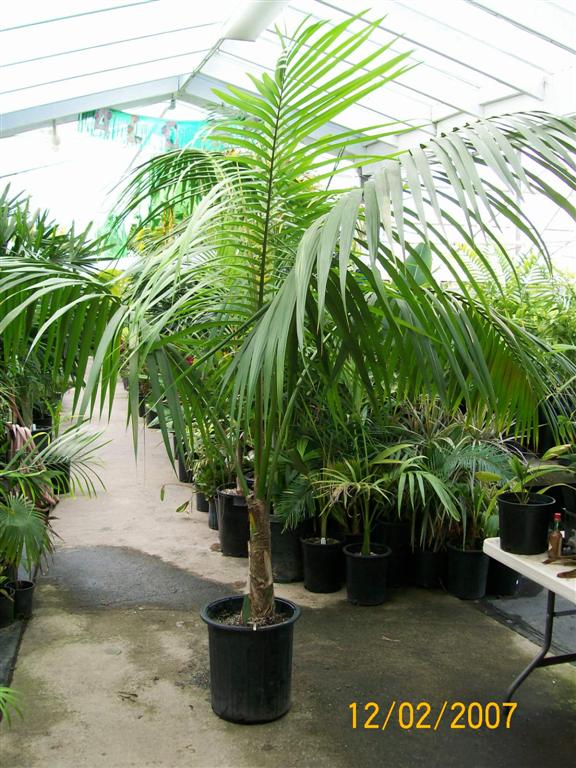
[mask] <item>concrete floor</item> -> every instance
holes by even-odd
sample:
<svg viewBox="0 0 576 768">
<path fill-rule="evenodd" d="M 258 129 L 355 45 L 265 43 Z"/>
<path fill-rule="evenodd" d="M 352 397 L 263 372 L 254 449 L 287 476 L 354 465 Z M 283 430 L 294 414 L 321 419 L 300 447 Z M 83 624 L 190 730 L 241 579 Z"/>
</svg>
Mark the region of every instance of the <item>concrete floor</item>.
<svg viewBox="0 0 576 768">
<path fill-rule="evenodd" d="M 393 717 L 386 729 L 352 729 L 349 704 L 357 701 L 362 725 L 364 703 L 374 701 L 382 708 L 375 721 L 381 725 L 392 701 L 430 702 L 432 724 L 444 702 L 500 702 L 508 684 L 537 651 L 535 645 L 471 605 L 437 592 L 413 589 L 395 590 L 386 605 L 370 609 L 348 606 L 343 593 L 323 596 L 305 592 L 301 584 L 280 586 L 276 592 L 301 604 L 304 613 L 296 628 L 292 711 L 283 719 L 268 725 L 241 727 L 221 721 L 211 713 L 206 629 L 197 615 L 201 604 L 246 587 L 246 561 L 223 557 L 211 548 L 217 541 L 203 513 L 181 514 L 174 510 L 191 493 L 187 487 L 168 486 L 165 501 L 160 500 L 160 485 L 175 482 L 157 431 L 144 432 L 145 448 L 135 466 L 120 397 L 106 435 L 113 441 L 102 450 L 102 476 L 108 489 L 95 499 L 64 499 L 57 508 L 55 526 L 61 537 L 53 563 L 39 584 L 36 612 L 24 636 L 12 685 L 22 693 L 26 717 L 10 729 L 0 724 L 0 764 L 17 768 L 181 768 L 371 767 L 385 762 L 398 768 L 417 766 L 514 766 L 573 765 L 576 753 L 576 668 L 567 665 L 538 671 L 519 690 L 510 729 L 450 729 L 448 718 L 432 729 L 401 729 Z"/>
</svg>

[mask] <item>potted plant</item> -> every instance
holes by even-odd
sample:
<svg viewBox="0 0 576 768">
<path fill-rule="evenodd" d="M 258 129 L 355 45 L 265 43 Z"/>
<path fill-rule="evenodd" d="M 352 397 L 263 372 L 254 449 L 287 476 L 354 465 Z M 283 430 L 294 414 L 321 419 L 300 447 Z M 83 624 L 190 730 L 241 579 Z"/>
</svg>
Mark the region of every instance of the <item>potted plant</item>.
<svg viewBox="0 0 576 768">
<path fill-rule="evenodd" d="M 301 539 L 302 549 L 304 586 L 308 591 L 320 593 L 329 593 L 337 591 L 342 587 L 345 575 L 345 567 L 343 557 L 343 540 L 328 535 L 328 524 L 331 516 L 338 517 L 339 511 L 334 504 L 327 503 L 318 514 L 319 528 L 319 536 L 306 536 Z"/>
<path fill-rule="evenodd" d="M 215 498 L 218 482 L 214 477 L 210 462 L 206 458 L 196 459 L 193 464 L 195 507 L 198 512 L 210 513 L 210 500 L 212 503 L 212 513 L 209 519 L 209 527 L 216 530 L 218 525 L 216 514 Z"/>
<path fill-rule="evenodd" d="M 17 574 L 19 565 L 22 561 L 30 574 L 46 554 L 52 550 L 48 526 L 43 512 L 36 508 L 33 501 L 21 495 L 9 495 L 0 500 L 0 557 L 7 566 L 11 567 L 12 572 Z M 5 623 L 10 623 L 10 614 L 15 618 L 27 619 L 31 617 L 34 586 L 34 582 L 30 580 L 23 580 L 16 577 L 4 585 L 4 593 L 1 599 Z"/>
<path fill-rule="evenodd" d="M 14 588 L 9 584 L 9 580 L 4 574 L 2 569 L 0 567 L 0 628 L 10 625 L 14 620 L 15 616 L 14 611 Z"/>
<path fill-rule="evenodd" d="M 134 374 L 143 369 L 164 388 L 171 410 L 190 420 L 203 420 L 200 375 L 221 353 L 219 394 L 250 435 L 255 452 L 254 491 L 239 468 L 238 480 L 247 501 L 250 524 L 250 595 L 206 607 L 210 641 L 225 638 L 227 662 L 215 650 L 211 665 L 213 707 L 218 714 L 247 722 L 281 716 L 289 704 L 288 644 L 272 670 L 261 652 L 297 618 L 297 608 L 274 598 L 268 515 L 279 455 L 284 446 L 297 394 L 311 373 L 331 380 L 328 396 L 335 398 L 344 369 L 353 364 L 372 403 L 385 402 L 395 393 L 437 392 L 449 407 L 464 399 L 467 408 L 493 411 L 496 423 L 533 425 L 534 404 L 573 366 L 470 296 L 461 280 L 463 262 L 436 225 L 438 219 L 454 222 L 453 194 L 458 196 L 460 212 L 484 234 L 495 211 L 532 235 L 516 207 L 507 204 L 523 187 L 522 161 L 525 154 L 571 186 L 574 176 L 568 154 L 574 126 L 572 118 L 556 119 L 542 114 L 483 119 L 387 157 L 380 152 L 354 154 L 354 146 L 376 145 L 399 126 L 333 133 L 332 122 L 346 109 L 404 71 L 407 54 L 389 56 L 388 46 L 354 57 L 379 22 L 358 27 L 356 15 L 334 27 L 318 21 L 305 22 L 292 39 L 282 38 L 282 53 L 272 77 L 265 73 L 250 93 L 233 87 L 217 97 L 234 111 L 215 132 L 215 139 L 233 150 L 236 172 L 220 156 L 198 153 L 157 158 L 135 173 L 128 212 L 139 207 L 148 190 L 156 194 L 154 216 L 174 207 L 174 197 L 195 201 L 162 248 L 151 249 L 131 287 L 118 299 L 99 280 L 76 276 L 75 288 L 90 309 L 98 307 L 100 335 L 83 340 L 76 391 L 82 413 L 93 409 L 99 391 L 113 393 L 118 374 L 120 332 L 128 324 L 131 333 L 130 414 L 138 413 Z M 78 304 L 41 261 L 28 260 L 25 276 L 19 263 L 9 263 L 0 279 L 0 296 L 22 295 L 22 304 L 0 323 L 6 355 L 16 348 L 21 319 L 49 298 L 60 309 L 37 337 L 51 348 L 59 347 Z M 329 186 L 335 172 L 367 166 L 384 160 L 364 184 L 337 196 Z M 436 282 L 426 254 L 434 249 L 463 293 Z M 277 690 L 276 704 L 238 711 L 237 703 L 249 688 L 265 702 L 273 680 Z M 433 247 L 417 250 L 404 235 L 407 230 L 419 232 Z M 539 190 L 547 199 L 557 199 L 559 192 L 541 184 Z M 544 351 L 555 361 L 544 370 L 541 362 Z M 88 357 L 98 348 L 83 386 Z M 193 156 L 190 179 L 182 170 Z M 185 367 L 184 358 L 192 352 L 195 364 Z M 433 189 L 436 178 L 442 179 L 441 195 Z M 407 268 L 406 258 L 413 258 L 417 270 Z M 168 306 L 155 314 L 161 298 Z M 423 289 L 419 273 L 430 279 Z M 487 212 L 475 202 L 482 197 Z"/>
<path fill-rule="evenodd" d="M 183 445 L 179 444 L 175 434 L 173 434 L 173 446 L 174 456 L 177 457 L 177 473 L 178 479 L 181 483 L 190 484 L 194 484 L 194 479 L 193 464 L 195 460 L 199 458 L 198 454 L 192 451 L 187 440 Z"/>
<path fill-rule="evenodd" d="M 322 470 L 319 477 L 314 482 L 320 496 L 326 500 L 323 512 L 323 521 L 327 518 L 326 511 L 340 504 L 347 514 L 358 512 L 362 525 L 362 543 L 349 543 L 343 549 L 346 560 L 346 583 L 348 600 L 354 604 L 365 605 L 378 605 L 385 601 L 386 593 L 386 578 L 389 558 L 391 551 L 389 547 L 371 542 L 371 533 L 373 521 L 378 513 L 378 504 L 387 498 L 383 478 L 377 476 L 367 463 L 360 459 L 348 460 Z M 325 539 L 321 539 L 320 544 L 324 543 Z M 310 546 L 305 540 L 305 545 Z"/>
<path fill-rule="evenodd" d="M 549 529 L 553 513 L 558 507 L 556 500 L 542 491 L 534 492 L 533 489 L 555 473 L 565 474 L 568 470 L 560 464 L 545 463 L 570 450 L 570 445 L 552 447 L 543 456 L 541 462 L 531 463 L 524 457 L 514 454 L 510 455 L 507 478 L 488 472 L 477 472 L 477 479 L 489 484 L 499 484 L 501 488 L 493 495 L 492 508 L 498 505 L 500 545 L 503 550 L 516 554 L 527 555 L 540 554 L 547 550 Z M 554 481 L 549 487 L 561 484 Z"/>
<path fill-rule="evenodd" d="M 32 605 L 35 585 L 33 575 L 44 559 L 53 550 L 52 539 L 53 533 L 47 515 L 56 502 L 54 491 L 61 476 L 57 466 L 65 459 L 72 468 L 71 483 L 75 489 L 91 494 L 95 491 L 93 476 L 97 479 L 91 466 L 93 455 L 98 447 L 96 442 L 99 436 L 75 427 L 61 435 L 39 451 L 30 437 L 15 451 L 8 464 L 0 470 L 0 562 L 4 567 L 4 574 L 10 576 L 8 587 L 13 593 L 15 618 L 29 619 L 32 613 Z M 28 579 L 18 579 L 19 566 L 23 566 L 28 575 Z"/>
<path fill-rule="evenodd" d="M 306 538 L 306 533 L 317 514 L 317 504 L 311 479 L 312 467 L 318 463 L 321 457 L 320 452 L 307 437 L 295 438 L 294 444 L 285 451 L 281 459 L 283 467 L 274 498 L 274 512 L 270 516 L 273 581 L 280 583 L 300 581 L 304 578 L 303 547 L 302 539 Z"/>
<path fill-rule="evenodd" d="M 490 520 L 489 503 L 486 490 L 481 487 L 474 477 L 470 476 L 465 481 L 455 484 L 454 494 L 457 499 L 462 518 L 459 523 L 453 523 L 451 530 L 451 540 L 448 544 L 448 559 L 447 588 L 450 593 L 461 599 L 470 600 L 479 599 L 485 596 L 489 563 L 489 558 L 484 554 L 482 546 Z"/>
<path fill-rule="evenodd" d="M 230 472 L 225 457 L 217 451 L 211 451 L 210 455 L 205 455 L 201 458 L 196 459 L 193 464 L 193 469 L 196 507 L 197 511 L 208 512 L 208 525 L 213 530 L 219 530 L 218 497 L 218 489 L 230 479 Z"/>
</svg>

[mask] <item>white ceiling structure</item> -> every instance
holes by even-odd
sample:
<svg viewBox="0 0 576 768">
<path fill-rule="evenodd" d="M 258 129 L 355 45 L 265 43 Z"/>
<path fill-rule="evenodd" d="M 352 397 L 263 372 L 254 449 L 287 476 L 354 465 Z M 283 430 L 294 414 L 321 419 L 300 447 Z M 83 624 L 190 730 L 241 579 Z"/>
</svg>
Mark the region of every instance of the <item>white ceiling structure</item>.
<svg viewBox="0 0 576 768">
<path fill-rule="evenodd" d="M 576 49 L 576 6 L 571 0 L 446 0 L 434 3 L 423 0 L 297 0 L 286 2 L 274 0 L 211 0 L 205 3 L 176 0 L 39 0 L 3 5 L 0 16 L 0 137 L 39 127 L 74 120 L 79 112 L 105 107 L 128 109 L 173 98 L 201 106 L 212 101 L 211 87 L 231 82 L 249 90 L 252 86 L 245 74 L 272 68 L 279 49 L 273 24 L 291 31 L 307 15 L 337 22 L 371 4 L 370 18 L 384 18 L 372 44 L 400 36 L 392 50 L 413 50 L 411 61 L 419 65 L 382 91 L 371 95 L 347 111 L 339 121 L 345 128 L 360 128 L 388 118 L 430 124 L 429 131 L 476 116 L 521 109 L 544 109 L 559 113 L 576 111 L 574 68 Z"/>
<path fill-rule="evenodd" d="M 173 119 L 186 119 L 181 110 L 216 107 L 212 89 L 231 83 L 251 91 L 254 87 L 245 72 L 256 74 L 272 68 L 280 49 L 274 25 L 291 32 L 307 15 L 335 24 L 370 7 L 367 18 L 383 20 L 368 46 L 393 41 L 392 51 L 412 51 L 409 62 L 418 65 L 394 82 L 343 112 L 332 129 L 356 129 L 391 120 L 422 126 L 419 134 L 399 135 L 390 139 L 392 147 L 401 147 L 471 119 L 517 110 L 545 110 L 559 114 L 576 113 L 576 0 L 404 0 L 183 0 L 29 0 L 19 3 L 1 3 L 0 26 L 0 177 L 13 175 L 18 136 L 39 128 L 64 129 L 82 112 L 106 107 L 163 117 L 176 102 Z M 563 248 L 574 241 L 574 232 L 552 210 L 544 223 L 561 231 L 558 241 Z"/>
</svg>

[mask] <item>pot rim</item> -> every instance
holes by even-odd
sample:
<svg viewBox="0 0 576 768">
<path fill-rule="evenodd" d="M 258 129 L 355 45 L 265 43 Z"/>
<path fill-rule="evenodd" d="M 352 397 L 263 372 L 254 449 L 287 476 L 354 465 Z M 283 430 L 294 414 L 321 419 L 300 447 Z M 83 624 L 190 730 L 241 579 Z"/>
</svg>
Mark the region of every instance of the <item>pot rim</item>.
<svg viewBox="0 0 576 768">
<path fill-rule="evenodd" d="M 498 501 L 503 500 L 509 505 L 524 508 L 528 507 L 539 508 L 552 505 L 557 503 L 554 497 L 547 494 L 533 493 L 529 493 L 529 501 L 525 502 L 517 501 L 518 495 L 517 493 L 508 491 L 502 494 L 498 497 Z M 546 500 L 541 503 L 533 503 L 531 501 L 534 497 Z"/>
<path fill-rule="evenodd" d="M 372 552 L 368 555 L 364 555 L 361 553 L 362 543 L 352 543 L 343 547 L 343 551 L 348 557 L 352 557 L 360 559 L 384 559 L 392 554 L 392 549 L 388 546 L 384 544 L 379 544 L 375 543 L 370 546 L 383 550 L 382 552 Z M 352 551 L 354 550 L 361 550 L 359 551 Z"/>
<path fill-rule="evenodd" d="M 240 595 L 232 595 L 215 600 L 203 606 L 200 612 L 200 617 L 208 626 L 217 628 L 226 631 L 246 633 L 259 632 L 266 632 L 285 627 L 295 623 L 299 618 L 301 614 L 301 608 L 291 601 L 284 598 L 275 597 L 275 605 L 280 604 L 286 606 L 292 610 L 292 615 L 284 621 L 280 623 L 268 625 L 255 629 L 251 626 L 227 625 L 216 620 L 210 615 L 210 611 L 221 604 L 233 601 L 243 601 L 244 596 Z"/>
<path fill-rule="evenodd" d="M 33 589 L 35 586 L 35 582 L 30 580 L 24 579 L 19 579 L 15 582 L 13 582 L 9 585 L 16 591 L 23 591 Z"/>
<path fill-rule="evenodd" d="M 342 547 L 344 541 L 331 537 L 326 537 L 327 541 L 326 544 L 322 544 L 321 541 L 313 541 L 313 539 L 320 539 L 321 537 L 313 536 L 315 537 L 301 537 L 300 542 L 312 547 L 334 547 L 338 546 Z M 331 541 L 329 544 L 329 539 Z"/>
<path fill-rule="evenodd" d="M 485 554 L 484 549 L 464 549 L 461 547 L 451 543 L 447 543 L 447 548 L 461 553 L 480 554 Z"/>
</svg>

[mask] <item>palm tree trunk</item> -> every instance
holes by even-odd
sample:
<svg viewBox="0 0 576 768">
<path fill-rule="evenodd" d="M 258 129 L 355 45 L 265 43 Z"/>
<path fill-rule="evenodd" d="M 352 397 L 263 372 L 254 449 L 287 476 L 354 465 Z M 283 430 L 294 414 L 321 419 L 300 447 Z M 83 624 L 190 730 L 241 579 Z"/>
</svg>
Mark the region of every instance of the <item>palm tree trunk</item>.
<svg viewBox="0 0 576 768">
<path fill-rule="evenodd" d="M 250 523 L 250 556 L 249 560 L 250 574 L 250 610 L 252 622 L 256 624 L 261 623 L 274 616 L 274 597 L 271 555 L 271 537 L 269 517 L 265 501 L 250 495 L 247 500 Z"/>
</svg>

